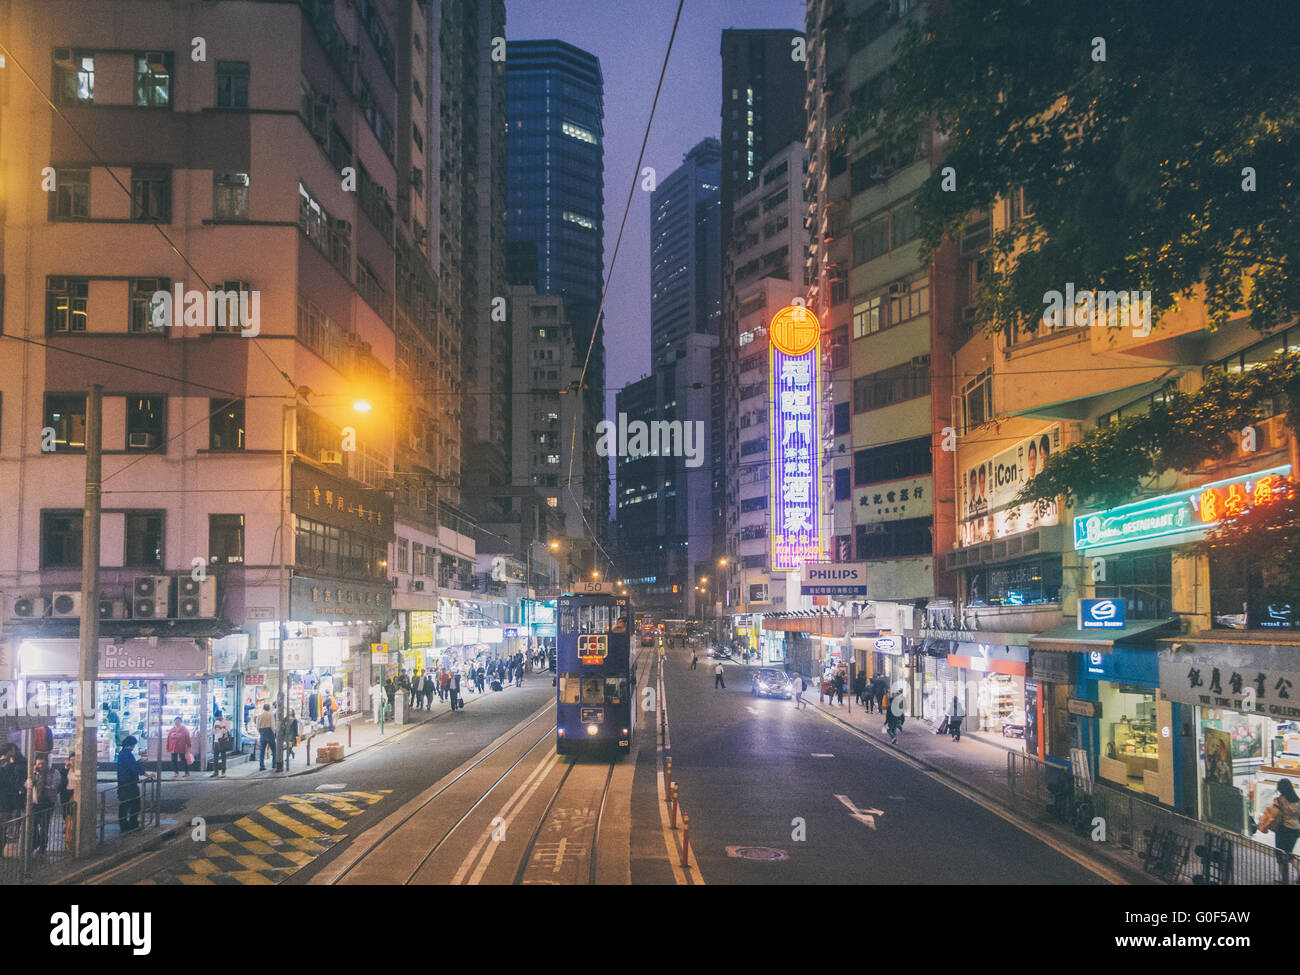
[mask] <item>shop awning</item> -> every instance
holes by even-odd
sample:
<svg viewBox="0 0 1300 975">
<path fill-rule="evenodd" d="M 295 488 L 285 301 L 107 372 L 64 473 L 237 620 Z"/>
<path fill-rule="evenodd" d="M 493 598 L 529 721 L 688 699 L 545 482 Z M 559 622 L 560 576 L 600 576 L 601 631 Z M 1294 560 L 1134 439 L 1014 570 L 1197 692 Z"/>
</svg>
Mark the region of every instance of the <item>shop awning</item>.
<svg viewBox="0 0 1300 975">
<path fill-rule="evenodd" d="M 926 639 L 922 641 L 922 648 L 924 652 L 932 656 L 945 658 L 957 648 L 957 644 L 955 641 L 939 639 Z"/>
<path fill-rule="evenodd" d="M 1154 643 L 1157 638 L 1176 631 L 1181 623 L 1176 617 L 1163 620 L 1133 621 L 1120 628 L 1104 630 L 1080 630 L 1074 622 L 1062 624 L 1030 638 L 1029 648 L 1039 650 L 1086 653 L 1097 651 L 1109 653 L 1116 644 L 1124 644 L 1146 640 Z"/>
</svg>

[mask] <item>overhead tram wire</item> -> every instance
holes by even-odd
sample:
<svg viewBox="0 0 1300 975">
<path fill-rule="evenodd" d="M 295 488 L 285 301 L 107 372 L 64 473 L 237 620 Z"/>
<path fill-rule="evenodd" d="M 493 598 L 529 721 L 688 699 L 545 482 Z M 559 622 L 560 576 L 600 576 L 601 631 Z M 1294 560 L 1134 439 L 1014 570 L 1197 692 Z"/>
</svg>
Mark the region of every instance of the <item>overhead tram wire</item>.
<svg viewBox="0 0 1300 975">
<path fill-rule="evenodd" d="M 630 209 L 640 179 L 641 167 L 648 142 L 648 138 L 657 107 L 685 0 L 679 0 L 667 47 L 664 56 L 649 115 L 643 133 L 643 138 L 626 201 L 609 267 L 602 291 L 600 303 L 597 310 L 576 393 L 582 391 L 596 337 L 599 332 L 608 293 Z M 577 417 L 575 416 L 572 429 L 569 469 L 569 493 L 596 548 L 600 550 L 610 566 L 614 567 L 614 561 L 600 543 L 598 535 L 588 521 L 580 499 L 573 490 L 572 468 L 576 451 Z"/>
</svg>

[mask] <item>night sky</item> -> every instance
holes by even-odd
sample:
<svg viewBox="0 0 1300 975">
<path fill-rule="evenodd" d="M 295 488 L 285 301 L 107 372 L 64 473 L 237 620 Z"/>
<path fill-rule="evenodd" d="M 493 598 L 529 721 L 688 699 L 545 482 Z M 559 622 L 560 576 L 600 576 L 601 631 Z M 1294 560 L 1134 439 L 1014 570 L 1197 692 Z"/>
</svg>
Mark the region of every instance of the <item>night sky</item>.
<svg viewBox="0 0 1300 975">
<path fill-rule="evenodd" d="M 604 80 L 605 256 L 607 277 L 628 192 L 677 5 L 676 0 L 506 0 L 508 40 L 560 39 L 598 56 Z M 723 29 L 804 28 L 805 0 L 686 0 L 642 166 L 653 166 L 660 181 L 681 164 L 683 154 L 706 136 L 720 137 L 721 81 L 720 33 Z M 649 194 L 639 188 L 639 179 L 605 305 L 608 415 L 613 416 L 614 390 L 648 373 L 650 364 Z"/>
</svg>

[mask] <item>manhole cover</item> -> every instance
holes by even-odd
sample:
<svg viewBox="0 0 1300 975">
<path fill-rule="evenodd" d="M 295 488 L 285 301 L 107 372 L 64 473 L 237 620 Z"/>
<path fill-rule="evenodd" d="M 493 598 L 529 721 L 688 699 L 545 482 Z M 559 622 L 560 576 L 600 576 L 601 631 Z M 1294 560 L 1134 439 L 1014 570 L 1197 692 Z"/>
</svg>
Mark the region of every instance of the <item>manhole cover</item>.
<svg viewBox="0 0 1300 975">
<path fill-rule="evenodd" d="M 728 857 L 757 861 L 783 861 L 789 858 L 786 851 L 773 848 L 756 846 L 727 846 L 726 850 Z"/>
</svg>

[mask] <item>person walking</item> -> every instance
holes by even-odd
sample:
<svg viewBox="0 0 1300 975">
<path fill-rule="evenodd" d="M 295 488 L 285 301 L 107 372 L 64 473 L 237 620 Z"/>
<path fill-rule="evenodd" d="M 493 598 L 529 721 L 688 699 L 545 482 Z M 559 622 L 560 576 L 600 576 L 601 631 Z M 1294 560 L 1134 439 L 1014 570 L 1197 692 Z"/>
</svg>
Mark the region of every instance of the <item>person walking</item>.
<svg viewBox="0 0 1300 975">
<path fill-rule="evenodd" d="M 48 842 L 49 827 L 55 803 L 59 798 L 63 784 L 62 777 L 57 769 L 50 766 L 47 754 L 38 754 L 34 757 L 32 775 L 25 781 L 31 803 L 33 832 L 33 850 L 37 853 L 45 853 Z"/>
<path fill-rule="evenodd" d="M 697 651 L 693 649 L 692 651 L 691 668 L 693 670 L 697 669 L 698 661 L 698 655 Z"/>
<path fill-rule="evenodd" d="M 834 677 L 833 686 L 838 703 L 838 705 L 843 706 L 843 702 L 845 685 L 845 675 L 841 672 L 837 672 Z"/>
<path fill-rule="evenodd" d="M 796 673 L 793 678 L 792 684 L 793 698 L 795 709 L 806 708 L 806 702 L 803 696 L 805 688 L 805 684 L 804 680 L 800 674 Z"/>
<path fill-rule="evenodd" d="M 217 711 L 213 725 L 213 770 L 212 777 L 224 776 L 227 770 L 227 754 L 233 749 L 233 724 L 225 717 L 221 711 Z"/>
<path fill-rule="evenodd" d="M 954 742 L 960 741 L 963 716 L 959 709 L 958 697 L 955 694 L 951 703 L 951 707 L 949 716 L 948 729 Z"/>
<path fill-rule="evenodd" d="M 460 698 L 461 675 L 457 670 L 450 678 L 448 692 L 451 704 L 451 709 L 453 713 L 459 709 L 463 709 L 464 705 Z"/>
<path fill-rule="evenodd" d="M 1293 851 L 1300 834 L 1300 797 L 1289 780 L 1284 778 L 1279 781 L 1273 805 L 1262 814 L 1257 828 L 1262 831 L 1273 830 L 1275 838 L 1275 857 L 1279 867 L 1280 878 L 1276 883 L 1285 885 L 1290 883 L 1289 869 L 1293 858 Z M 1296 883 L 1300 883 L 1299 875 Z"/>
<path fill-rule="evenodd" d="M 876 679 L 875 684 L 874 694 L 877 710 L 883 714 L 886 706 L 887 688 L 887 682 L 883 676 Z"/>
<path fill-rule="evenodd" d="M 440 701 L 445 701 L 448 695 L 450 684 L 450 674 L 445 668 L 440 672 L 439 679 L 439 697 Z"/>
<path fill-rule="evenodd" d="M 134 735 L 128 735 L 123 741 L 117 757 L 117 788 L 119 803 L 118 817 L 119 829 L 123 832 L 138 830 L 140 826 L 140 779 L 152 780 L 153 775 L 145 771 L 134 754 L 134 749 L 139 742 Z"/>
<path fill-rule="evenodd" d="M 895 701 L 887 694 L 884 701 L 885 721 L 884 728 L 889 737 L 892 744 L 896 745 L 898 732 L 902 726 L 902 715 L 894 712 L 902 710 L 895 706 Z"/>
<path fill-rule="evenodd" d="M 324 693 L 322 702 L 323 706 L 323 714 L 328 724 L 328 731 L 333 732 L 335 729 L 334 718 L 338 708 L 338 702 L 337 698 L 332 691 Z"/>
<path fill-rule="evenodd" d="M 856 702 L 865 706 L 866 686 L 865 675 L 858 673 L 854 676 L 853 685 L 853 689 Z"/>
<path fill-rule="evenodd" d="M 273 766 L 277 764 L 274 718 L 271 711 L 271 705 L 266 703 L 257 718 L 256 726 L 259 736 L 258 751 L 259 771 L 266 771 L 265 760 L 266 752 L 270 750 L 273 761 Z"/>
<path fill-rule="evenodd" d="M 168 731 L 166 742 L 166 749 L 171 757 L 171 765 L 174 779 L 180 777 L 180 770 L 184 769 L 184 777 L 189 778 L 189 765 L 187 756 L 191 748 L 191 742 L 189 730 L 183 725 L 182 718 L 178 716 L 174 720 L 173 725 Z"/>
<path fill-rule="evenodd" d="M 422 687 L 426 710 L 432 710 L 432 701 L 435 694 L 433 677 L 431 673 L 426 671 L 424 676 L 423 687 Z"/>
<path fill-rule="evenodd" d="M 76 819 L 76 800 L 80 779 L 78 759 L 74 748 L 70 751 L 63 770 L 63 782 L 60 794 L 64 823 L 65 850 L 73 850 L 75 843 Z"/>
<path fill-rule="evenodd" d="M 725 689 L 724 670 L 723 664 L 719 661 L 715 666 L 714 672 L 715 676 L 715 690 L 719 688 Z"/>
<path fill-rule="evenodd" d="M 284 749 L 283 764 L 284 769 L 287 770 L 294 755 L 299 734 L 299 727 L 295 711 L 291 708 L 281 723 L 280 734 Z"/>
</svg>

